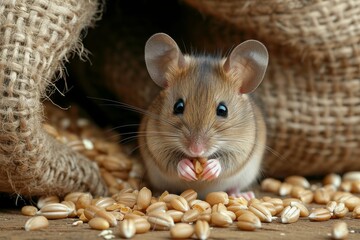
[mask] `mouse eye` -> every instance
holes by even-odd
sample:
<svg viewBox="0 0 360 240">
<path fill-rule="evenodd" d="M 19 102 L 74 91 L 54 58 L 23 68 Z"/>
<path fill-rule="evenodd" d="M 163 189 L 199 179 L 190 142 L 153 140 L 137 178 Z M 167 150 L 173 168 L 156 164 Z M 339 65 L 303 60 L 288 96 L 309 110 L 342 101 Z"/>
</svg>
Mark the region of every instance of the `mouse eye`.
<svg viewBox="0 0 360 240">
<path fill-rule="evenodd" d="M 228 114 L 228 110 L 225 104 L 226 103 L 221 102 L 218 106 L 216 112 L 217 116 L 218 116 L 226 118 Z"/>
<path fill-rule="evenodd" d="M 175 115 L 182 114 L 184 111 L 185 104 L 183 100 L 181 99 L 179 99 L 179 101 L 178 99 L 174 105 L 173 112 Z"/>
</svg>

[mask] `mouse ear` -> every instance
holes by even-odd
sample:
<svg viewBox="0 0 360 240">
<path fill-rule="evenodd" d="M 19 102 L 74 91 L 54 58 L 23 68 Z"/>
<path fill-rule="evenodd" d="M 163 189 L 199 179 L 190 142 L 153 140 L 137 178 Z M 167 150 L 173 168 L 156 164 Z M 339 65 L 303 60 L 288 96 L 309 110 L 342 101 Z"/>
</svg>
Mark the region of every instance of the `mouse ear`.
<svg viewBox="0 0 360 240">
<path fill-rule="evenodd" d="M 162 33 L 157 33 L 150 37 L 146 43 L 145 48 L 145 60 L 148 72 L 155 83 L 161 87 L 165 87 L 168 85 L 166 77 L 166 73 L 170 70 L 176 70 L 185 67 L 185 61 L 184 57 L 175 41 L 171 37 L 166 34 Z"/>
<path fill-rule="evenodd" d="M 226 73 L 236 74 L 235 75 L 237 79 L 242 81 L 240 89 L 240 93 L 244 93 L 244 94 L 253 92 L 261 83 L 265 74 L 268 63 L 268 53 L 266 48 L 263 44 L 258 41 L 254 40 L 249 40 L 240 44 L 234 49 L 226 60 L 223 67 Z"/>
</svg>

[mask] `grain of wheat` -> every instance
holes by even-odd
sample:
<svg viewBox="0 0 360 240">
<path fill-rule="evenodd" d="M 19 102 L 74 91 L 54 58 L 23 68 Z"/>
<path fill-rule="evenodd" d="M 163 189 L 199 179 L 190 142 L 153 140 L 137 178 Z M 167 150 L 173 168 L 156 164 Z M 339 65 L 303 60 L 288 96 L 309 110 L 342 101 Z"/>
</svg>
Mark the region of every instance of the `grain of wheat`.
<svg viewBox="0 0 360 240">
<path fill-rule="evenodd" d="M 102 218 L 98 217 L 95 217 L 91 219 L 88 223 L 91 228 L 98 230 L 105 230 L 109 228 L 110 226 L 109 222 Z"/>
<path fill-rule="evenodd" d="M 189 238 L 193 235 L 194 231 L 194 227 L 192 225 L 185 223 L 178 223 L 171 227 L 170 232 L 170 236 L 175 239 L 185 239 Z"/>
<path fill-rule="evenodd" d="M 194 228 L 195 234 L 199 240 L 206 240 L 210 235 L 210 227 L 208 221 L 198 220 L 195 225 L 195 230 Z"/>
<path fill-rule="evenodd" d="M 32 216 L 36 215 L 36 214 L 38 210 L 36 207 L 32 206 L 28 206 L 30 205 L 22 207 L 21 212 L 23 215 L 28 216 Z"/>
<path fill-rule="evenodd" d="M 30 231 L 39 230 L 45 228 L 47 228 L 49 225 L 48 219 L 43 216 L 36 216 L 27 220 L 24 227 L 26 231 Z"/>
<path fill-rule="evenodd" d="M 331 235 L 332 239 L 344 239 L 348 237 L 349 231 L 346 223 L 344 222 L 338 222 L 332 225 Z"/>
</svg>

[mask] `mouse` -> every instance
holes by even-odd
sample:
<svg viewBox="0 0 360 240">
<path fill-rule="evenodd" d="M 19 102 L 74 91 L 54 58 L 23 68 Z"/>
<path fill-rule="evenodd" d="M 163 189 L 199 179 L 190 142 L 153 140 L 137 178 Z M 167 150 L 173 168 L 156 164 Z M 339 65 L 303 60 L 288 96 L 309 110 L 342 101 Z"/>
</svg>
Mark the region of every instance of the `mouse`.
<svg viewBox="0 0 360 240">
<path fill-rule="evenodd" d="M 164 191 L 179 193 L 188 189 L 194 189 L 200 198 L 211 192 L 222 191 L 226 192 L 231 196 L 252 198 L 252 191 L 244 192 L 259 176 L 266 143 L 266 126 L 263 114 L 251 95 L 261 83 L 265 75 L 268 63 L 268 52 L 264 44 L 256 40 L 247 40 L 238 45 L 225 57 L 215 55 L 197 54 L 183 54 L 175 41 L 165 33 L 156 33 L 147 40 L 144 53 L 146 67 L 151 79 L 161 87 L 161 91 L 149 106 L 141 121 L 139 129 L 139 147 L 146 171 L 147 179 L 153 189 L 159 192 Z M 196 172 L 194 165 L 195 159 L 202 159 L 202 172 L 200 177 Z"/>
</svg>

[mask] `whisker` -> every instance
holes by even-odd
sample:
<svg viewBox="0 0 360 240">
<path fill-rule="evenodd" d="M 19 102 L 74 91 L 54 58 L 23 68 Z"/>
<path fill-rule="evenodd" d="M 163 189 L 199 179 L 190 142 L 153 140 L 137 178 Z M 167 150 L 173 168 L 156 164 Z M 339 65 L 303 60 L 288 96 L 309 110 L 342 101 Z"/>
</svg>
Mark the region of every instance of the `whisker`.
<svg viewBox="0 0 360 240">
<path fill-rule="evenodd" d="M 179 127 L 172 122 L 150 111 L 137 107 L 124 103 L 109 99 L 99 98 L 92 98 L 92 99 L 110 102 L 109 104 L 102 104 L 100 105 L 106 106 L 110 106 L 119 107 L 136 112 L 141 114 L 146 115 L 154 119 L 161 121 L 170 125 L 174 127 L 175 128 L 180 129 Z"/>
<path fill-rule="evenodd" d="M 216 119 L 213 120 L 213 121 L 206 130 L 205 133 L 206 134 L 208 134 L 211 129 L 213 129 L 214 126 L 216 122 Z"/>
<path fill-rule="evenodd" d="M 141 124 L 138 123 L 136 124 L 129 124 L 118 126 L 108 129 L 106 129 L 106 132 L 109 132 L 117 130 L 123 128 L 138 126 Z"/>
<path fill-rule="evenodd" d="M 138 144 L 137 146 L 129 150 L 130 151 L 130 155 L 134 153 L 135 151 L 139 149 L 144 145 L 146 144 Z M 142 157 L 141 158 L 142 160 Z"/>
<path fill-rule="evenodd" d="M 121 138 L 121 141 L 118 143 L 121 143 L 126 142 L 127 138 L 136 138 L 140 136 L 157 136 L 161 135 L 161 137 L 172 138 L 178 138 L 178 135 L 174 134 L 171 132 L 165 132 L 147 131 L 135 131 L 131 132 L 128 132 L 116 134 L 114 134 L 110 136 L 107 137 L 110 139 L 116 139 L 120 137 L 122 137 L 129 136 L 125 138 Z M 135 136 L 132 136 L 133 135 Z"/>
<path fill-rule="evenodd" d="M 135 131 L 131 132 L 127 132 L 120 135 L 124 135 L 141 134 L 150 134 L 148 135 L 156 134 L 164 136 L 169 136 L 178 137 L 178 135 L 171 133 L 173 132 L 168 132 L 152 131 Z"/>
<path fill-rule="evenodd" d="M 122 144 L 124 143 L 128 143 L 132 141 L 133 140 L 137 140 L 138 138 L 138 136 L 130 136 L 132 137 L 128 137 L 123 139 L 118 142 Z"/>
<path fill-rule="evenodd" d="M 134 136 L 131 136 L 121 139 L 119 143 L 129 142 L 127 141 L 132 140 L 139 138 L 137 137 L 150 136 L 156 136 L 158 135 L 158 133 L 156 133 L 157 135 L 154 134 L 154 135 L 148 134 L 150 133 L 141 133 L 143 134 L 138 134 Z M 174 143 L 178 142 L 177 136 L 175 135 L 163 135 L 163 137 L 166 137 L 167 142 L 176 142 Z"/>
<path fill-rule="evenodd" d="M 234 129 L 238 127 L 242 127 L 244 126 L 244 122 L 242 121 L 240 122 L 239 122 L 235 124 L 229 124 L 228 126 L 224 127 L 224 126 L 226 122 L 225 122 L 219 126 L 218 126 L 214 128 L 216 131 L 216 132 L 220 133 L 230 129 L 230 128 L 234 128 Z"/>
<path fill-rule="evenodd" d="M 255 142 L 245 141 L 247 140 L 233 139 L 219 139 L 220 141 L 229 142 L 235 142 L 246 143 L 250 143 L 259 146 L 264 147 L 264 148 L 275 156 L 282 160 L 282 161 L 286 161 L 287 159 L 284 157 L 278 152 L 274 149 L 265 144 L 260 144 Z"/>
</svg>

